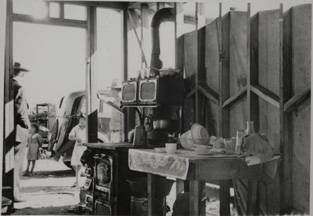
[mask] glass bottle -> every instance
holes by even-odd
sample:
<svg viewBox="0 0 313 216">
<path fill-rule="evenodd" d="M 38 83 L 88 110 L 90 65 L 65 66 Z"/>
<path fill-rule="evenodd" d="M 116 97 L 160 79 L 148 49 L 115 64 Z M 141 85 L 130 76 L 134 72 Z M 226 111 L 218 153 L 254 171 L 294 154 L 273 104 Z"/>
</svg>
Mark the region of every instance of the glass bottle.
<svg viewBox="0 0 313 216">
<path fill-rule="evenodd" d="M 247 121 L 246 123 L 245 136 L 247 136 L 251 134 L 255 133 L 254 124 L 254 122 L 252 121 Z"/>
<path fill-rule="evenodd" d="M 236 139 L 235 149 L 235 153 L 240 154 L 242 153 L 242 149 L 243 139 L 245 133 L 244 130 L 237 130 Z"/>
</svg>

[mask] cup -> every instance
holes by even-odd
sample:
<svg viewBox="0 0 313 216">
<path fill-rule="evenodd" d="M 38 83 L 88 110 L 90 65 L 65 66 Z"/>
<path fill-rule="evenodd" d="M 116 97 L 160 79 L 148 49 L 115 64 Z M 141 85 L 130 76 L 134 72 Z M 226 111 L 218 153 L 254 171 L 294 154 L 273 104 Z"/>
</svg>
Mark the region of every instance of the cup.
<svg viewBox="0 0 313 216">
<path fill-rule="evenodd" d="M 166 143 L 165 145 L 165 149 L 168 154 L 174 154 L 176 152 L 177 148 L 177 144 L 175 143 Z"/>
</svg>

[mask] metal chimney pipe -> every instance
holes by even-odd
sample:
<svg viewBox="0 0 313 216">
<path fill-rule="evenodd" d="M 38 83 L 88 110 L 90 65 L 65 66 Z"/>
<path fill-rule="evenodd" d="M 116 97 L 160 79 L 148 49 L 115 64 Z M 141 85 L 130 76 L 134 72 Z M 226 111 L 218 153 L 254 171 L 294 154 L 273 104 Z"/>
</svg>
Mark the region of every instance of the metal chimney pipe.
<svg viewBox="0 0 313 216">
<path fill-rule="evenodd" d="M 150 71 L 151 76 L 156 75 L 160 72 L 156 69 L 161 69 L 162 67 L 162 62 L 159 57 L 160 57 L 160 37 L 159 28 L 161 23 L 167 21 L 169 21 L 174 22 L 176 13 L 174 8 L 163 8 L 157 11 L 152 19 L 151 25 L 152 37 L 152 49 L 150 65 L 151 70 Z"/>
</svg>

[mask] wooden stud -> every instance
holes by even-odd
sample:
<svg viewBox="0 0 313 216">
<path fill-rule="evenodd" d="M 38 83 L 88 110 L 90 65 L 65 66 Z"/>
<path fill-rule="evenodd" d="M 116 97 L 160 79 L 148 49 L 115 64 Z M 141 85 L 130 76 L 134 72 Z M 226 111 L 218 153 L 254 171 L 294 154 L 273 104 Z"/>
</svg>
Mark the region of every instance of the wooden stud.
<svg viewBox="0 0 313 216">
<path fill-rule="evenodd" d="M 230 214 L 230 181 L 228 180 L 222 180 L 220 181 L 219 182 L 220 188 L 219 192 L 220 198 L 220 209 L 219 211 L 220 215 L 227 216 L 231 215 Z"/>
<path fill-rule="evenodd" d="M 216 21 L 217 27 L 217 37 L 219 56 L 219 79 L 218 77 L 219 83 L 219 102 L 217 128 L 217 136 L 221 137 L 223 133 L 222 134 L 223 124 L 223 120 L 222 115 L 223 117 L 223 111 L 222 107 L 223 101 L 222 91 L 223 85 L 222 86 L 223 80 L 222 81 L 223 71 L 223 52 L 222 33 L 222 3 L 219 3 L 219 16 L 217 22 Z"/>
<path fill-rule="evenodd" d="M 6 19 L 5 42 L 5 56 L 4 79 L 4 104 L 1 105 L 5 108 L 3 109 L 9 108 L 4 105 L 13 102 L 14 96 L 12 89 L 12 85 L 11 78 L 13 74 L 13 23 L 12 19 L 13 9 L 13 4 L 12 0 L 7 0 L 6 5 L 7 14 Z M 13 158 L 11 158 L 11 161 L 3 160 L 2 166 L 4 170 L 2 178 L 2 185 L 0 186 L 5 186 L 2 191 L 2 195 L 5 196 L 13 201 L 14 198 L 14 168 L 8 171 L 5 171 L 6 166 L 6 162 L 14 163 Z M 10 134 L 4 130 L 3 131 L 9 136 L 4 137 L 2 157 L 5 158 L 6 154 L 12 152 L 14 147 L 15 137 L 15 130 Z M 4 115 L 4 122 L 9 121 L 13 118 L 14 121 L 14 117 L 10 116 Z M 10 213 L 14 207 L 14 202 L 9 206 L 8 212 Z M 13 115 L 14 110 L 10 110 L 10 115 Z M 8 190 L 4 189 L 8 187 Z"/>
<path fill-rule="evenodd" d="M 202 182 L 195 180 L 190 180 L 189 183 L 189 214 L 195 216 L 200 216 L 200 215 L 204 216 L 205 214 L 205 206 L 202 202 L 201 197 L 203 186 L 203 182 Z"/>
<path fill-rule="evenodd" d="M 282 163 L 280 173 L 280 183 L 281 187 L 280 191 L 281 203 L 281 213 L 285 214 L 291 212 L 292 204 L 292 191 L 291 187 L 292 175 L 292 149 L 291 142 L 289 139 L 289 135 L 292 134 L 292 130 L 289 124 L 284 124 L 292 121 L 289 115 L 285 114 L 283 109 L 284 101 L 291 97 L 291 89 L 292 91 L 291 80 L 292 66 L 291 62 L 292 50 L 291 46 L 292 38 L 292 28 L 291 24 L 292 16 L 292 8 L 287 12 L 285 16 L 283 16 L 283 6 L 281 3 L 280 8 L 280 36 L 281 40 L 280 47 L 280 66 L 279 70 L 280 78 L 279 88 L 280 96 L 280 123 L 281 127 L 280 132 L 282 135 L 280 141 L 280 150 L 282 158 Z"/>
<path fill-rule="evenodd" d="M 87 103 L 87 111 L 88 115 L 87 122 L 88 126 L 87 128 L 88 138 L 88 142 L 97 142 L 98 122 L 98 117 L 97 108 L 93 106 L 95 100 L 97 100 L 95 90 L 93 85 L 95 77 L 94 76 L 94 66 L 95 62 L 94 55 L 97 47 L 96 43 L 97 39 L 96 26 L 96 7 L 91 6 L 87 8 L 87 20 L 88 24 L 87 33 L 87 60 L 86 81 Z"/>
<path fill-rule="evenodd" d="M 19 14 L 13 14 L 13 18 L 12 16 L 13 21 L 30 23 L 41 24 L 50 25 L 65 26 L 70 27 L 87 28 L 87 21 L 75 20 L 59 18 L 54 18 L 36 19 L 29 15 Z"/>
<path fill-rule="evenodd" d="M 198 123 L 199 121 L 199 92 L 196 90 L 198 90 L 199 80 L 199 49 L 198 30 L 198 3 L 195 3 L 195 17 L 196 21 L 195 30 L 196 35 L 195 37 L 196 55 L 196 60 L 195 83 L 195 90 L 196 88 L 195 95 L 195 122 Z"/>
</svg>

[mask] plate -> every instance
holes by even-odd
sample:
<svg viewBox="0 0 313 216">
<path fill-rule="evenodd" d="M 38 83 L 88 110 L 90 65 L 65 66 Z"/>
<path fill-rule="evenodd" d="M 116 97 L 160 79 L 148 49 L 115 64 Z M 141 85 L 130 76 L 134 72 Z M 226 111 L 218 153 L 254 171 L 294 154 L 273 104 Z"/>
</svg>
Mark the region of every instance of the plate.
<svg viewBox="0 0 313 216">
<path fill-rule="evenodd" d="M 154 148 L 154 151 L 158 153 L 165 153 L 166 152 L 165 148 L 163 148 L 157 147 L 159 148 Z"/>
</svg>

